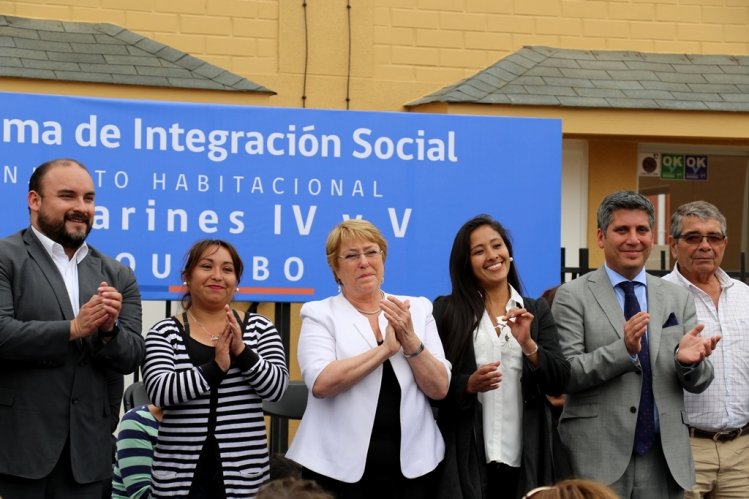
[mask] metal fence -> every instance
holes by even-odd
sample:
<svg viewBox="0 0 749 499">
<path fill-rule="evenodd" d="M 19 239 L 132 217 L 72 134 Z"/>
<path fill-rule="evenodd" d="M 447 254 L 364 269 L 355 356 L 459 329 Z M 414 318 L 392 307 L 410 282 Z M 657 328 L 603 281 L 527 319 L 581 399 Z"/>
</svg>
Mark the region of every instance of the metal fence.
<svg viewBox="0 0 749 499">
<path fill-rule="evenodd" d="M 570 267 L 566 266 L 566 248 L 561 248 L 561 277 L 560 284 L 574 279 L 594 269 L 589 266 L 589 248 L 579 248 L 579 266 L 575 267 Z M 724 269 L 729 276 L 749 284 L 749 274 L 746 267 L 746 252 L 741 252 L 739 262 L 739 270 L 732 270 Z M 658 276 L 663 276 L 669 273 L 672 269 L 668 267 L 668 253 L 665 249 L 660 252 L 660 269 L 648 269 L 648 273 Z"/>
</svg>

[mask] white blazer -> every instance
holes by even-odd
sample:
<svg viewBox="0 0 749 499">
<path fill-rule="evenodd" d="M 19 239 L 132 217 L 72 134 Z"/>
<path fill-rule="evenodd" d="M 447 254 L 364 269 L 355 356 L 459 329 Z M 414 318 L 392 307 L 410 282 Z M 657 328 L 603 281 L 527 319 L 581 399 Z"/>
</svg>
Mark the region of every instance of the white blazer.
<svg viewBox="0 0 749 499">
<path fill-rule="evenodd" d="M 309 390 L 307 408 L 286 456 L 315 472 L 343 482 L 356 483 L 363 475 L 381 382 L 383 369 L 381 365 L 349 389 L 332 397 L 318 399 L 312 395 L 312 388 L 318 376 L 331 361 L 353 357 L 377 346 L 369 321 L 340 294 L 323 300 L 306 303 L 301 310 L 302 326 L 297 352 L 302 375 Z M 418 387 L 408 363 L 401 350 L 389 359 L 401 388 L 400 420 L 401 424 L 401 471 L 406 478 L 419 477 L 435 469 L 444 456 L 444 442 L 434 419 L 428 398 Z M 416 334 L 435 357 L 442 362 L 449 378 L 451 367 L 445 356 L 432 314 L 432 303 L 424 297 L 395 296 L 401 300 L 410 300 L 412 320 Z M 387 321 L 381 313 L 379 320 L 381 332 L 385 333 Z"/>
</svg>

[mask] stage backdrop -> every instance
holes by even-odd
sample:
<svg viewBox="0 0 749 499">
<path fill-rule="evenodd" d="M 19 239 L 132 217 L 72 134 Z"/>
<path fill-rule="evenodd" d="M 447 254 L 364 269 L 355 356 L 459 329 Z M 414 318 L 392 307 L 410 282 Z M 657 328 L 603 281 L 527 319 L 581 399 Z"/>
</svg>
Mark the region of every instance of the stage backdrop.
<svg viewBox="0 0 749 499">
<path fill-rule="evenodd" d="M 560 269 L 561 121 L 555 120 L 425 114 L 312 110 L 104 99 L 0 93 L 0 154 L 2 211 L 0 235 L 8 235 L 29 225 L 26 199 L 29 177 L 36 166 L 51 158 L 68 157 L 80 160 L 91 171 L 96 189 L 96 217 L 89 243 L 135 269 L 144 299 L 178 299 L 185 252 L 194 241 L 204 238 L 226 239 L 237 246 L 246 266 L 238 300 L 297 302 L 319 299 L 335 293 L 337 287 L 325 260 L 324 241 L 332 227 L 346 218 L 363 217 L 378 226 L 389 243 L 384 289 L 393 293 L 433 297 L 449 292 L 448 258 L 453 237 L 464 220 L 483 212 L 492 214 L 510 229 L 515 245 L 514 261 L 531 296 L 558 282 Z"/>
</svg>

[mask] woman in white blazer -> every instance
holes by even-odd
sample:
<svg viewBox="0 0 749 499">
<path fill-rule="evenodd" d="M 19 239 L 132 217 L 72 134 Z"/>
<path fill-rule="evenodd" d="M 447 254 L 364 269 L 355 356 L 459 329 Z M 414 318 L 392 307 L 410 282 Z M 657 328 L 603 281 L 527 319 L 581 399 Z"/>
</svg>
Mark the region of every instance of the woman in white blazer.
<svg viewBox="0 0 749 499">
<path fill-rule="evenodd" d="M 302 326 L 298 349 L 298 358 L 303 378 L 310 391 L 307 408 L 287 456 L 302 465 L 304 478 L 315 480 L 338 498 L 425 498 L 429 496 L 432 473 L 443 458 L 444 445 L 428 400 L 444 398 L 448 390 L 451 366 L 445 357 L 431 311 L 431 303 L 426 298 L 389 295 L 381 290 L 388 245 L 379 230 L 367 220 L 347 220 L 335 227 L 328 236 L 326 247 L 327 259 L 341 293 L 324 300 L 306 303 L 301 310 Z"/>
</svg>

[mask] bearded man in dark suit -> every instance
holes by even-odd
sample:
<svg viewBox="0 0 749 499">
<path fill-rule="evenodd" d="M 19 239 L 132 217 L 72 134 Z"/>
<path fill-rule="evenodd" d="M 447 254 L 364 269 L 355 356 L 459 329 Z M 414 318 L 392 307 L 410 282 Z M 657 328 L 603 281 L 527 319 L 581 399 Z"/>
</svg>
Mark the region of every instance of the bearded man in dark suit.
<svg viewBox="0 0 749 499">
<path fill-rule="evenodd" d="M 92 178 L 84 166 L 75 160 L 57 159 L 41 164 L 31 176 L 27 197 L 31 226 L 0 241 L 0 495 L 6 499 L 25 498 L 100 498 L 103 485 L 111 479 L 110 379 L 112 375 L 131 373 L 142 362 L 144 343 L 141 333 L 141 299 L 132 269 L 102 254 L 85 242 L 93 224 L 95 192 Z"/>
</svg>

